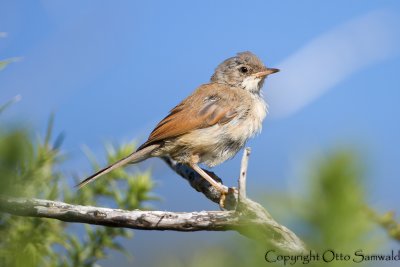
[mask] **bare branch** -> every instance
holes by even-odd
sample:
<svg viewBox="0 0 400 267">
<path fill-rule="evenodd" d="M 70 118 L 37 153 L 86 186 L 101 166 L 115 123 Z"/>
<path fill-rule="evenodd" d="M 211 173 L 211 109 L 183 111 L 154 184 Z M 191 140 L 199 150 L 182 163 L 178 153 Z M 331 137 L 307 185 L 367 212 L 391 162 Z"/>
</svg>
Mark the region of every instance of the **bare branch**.
<svg viewBox="0 0 400 267">
<path fill-rule="evenodd" d="M 50 218 L 68 222 L 86 223 L 91 224 L 115 227 L 150 230 L 198 231 L 203 230 L 218 231 L 229 230 L 229 229 L 240 225 L 239 221 L 234 212 L 216 211 L 184 212 L 148 211 L 135 210 L 131 211 L 99 207 L 75 205 L 68 204 L 63 202 L 38 199 L 14 198 L 8 198 L 0 197 L 0 211 L 12 214 L 22 216 Z"/>
<path fill-rule="evenodd" d="M 131 211 L 89 206 L 73 205 L 62 202 L 38 199 L 14 198 L 0 197 L 0 211 L 20 216 L 52 218 L 68 222 L 72 222 L 92 224 L 113 227 L 121 227 L 134 229 L 151 230 L 196 231 L 220 231 L 235 230 L 251 238 L 255 238 L 251 229 L 254 227 L 259 232 L 265 232 L 265 230 L 276 235 L 270 244 L 282 250 L 293 252 L 302 252 L 304 248 L 300 240 L 292 233 L 285 228 L 275 223 L 268 225 L 272 221 L 256 217 L 248 216 L 244 213 L 240 213 L 233 211 L 211 211 L 189 212 L 144 211 L 138 210 Z M 285 242 L 275 241 L 275 238 L 282 239 L 281 237 L 288 238 Z"/>
<path fill-rule="evenodd" d="M 239 192 L 238 196 L 239 198 L 239 202 L 242 202 L 243 199 L 246 199 L 246 180 L 247 174 L 248 162 L 251 151 L 251 150 L 248 146 L 244 151 L 241 163 L 241 167 L 240 172 L 238 185 L 239 187 Z"/>
<path fill-rule="evenodd" d="M 0 211 L 21 216 L 42 217 L 56 219 L 69 222 L 85 223 L 115 227 L 121 227 L 146 230 L 200 231 L 221 231 L 234 230 L 250 238 L 260 241 L 264 244 L 289 253 L 300 253 L 307 252 L 304 243 L 291 231 L 284 226 L 278 224 L 262 206 L 246 197 L 245 187 L 247 166 L 250 150 L 245 148 L 239 182 L 239 193 L 231 187 L 224 206 L 230 211 L 171 212 L 161 211 L 142 211 L 138 210 L 130 211 L 98 207 L 74 205 L 61 202 L 37 199 L 9 198 L 0 196 Z M 165 157 L 165 162 L 177 173 L 189 182 L 191 186 L 214 202 L 219 203 L 220 193 L 211 186 L 208 182 L 186 165 L 179 164 Z M 208 172 L 216 181 L 222 181 L 214 173 Z"/>
</svg>

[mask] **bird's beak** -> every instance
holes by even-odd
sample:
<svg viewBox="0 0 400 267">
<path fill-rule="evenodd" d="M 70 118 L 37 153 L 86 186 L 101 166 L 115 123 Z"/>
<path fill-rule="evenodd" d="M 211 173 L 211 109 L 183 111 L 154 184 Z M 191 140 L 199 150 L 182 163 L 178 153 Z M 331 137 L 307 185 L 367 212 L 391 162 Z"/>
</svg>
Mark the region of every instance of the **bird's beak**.
<svg viewBox="0 0 400 267">
<path fill-rule="evenodd" d="M 273 68 L 266 68 L 264 71 L 258 72 L 253 75 L 257 78 L 260 78 L 265 77 L 269 75 L 280 71 L 279 69 Z"/>
</svg>

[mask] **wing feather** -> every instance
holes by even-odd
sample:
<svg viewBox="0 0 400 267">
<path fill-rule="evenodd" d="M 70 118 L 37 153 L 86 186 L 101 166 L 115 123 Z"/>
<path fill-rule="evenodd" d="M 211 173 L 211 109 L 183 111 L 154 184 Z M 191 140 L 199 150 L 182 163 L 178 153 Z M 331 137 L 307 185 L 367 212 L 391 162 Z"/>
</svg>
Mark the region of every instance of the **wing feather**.
<svg viewBox="0 0 400 267">
<path fill-rule="evenodd" d="M 234 118 L 237 114 L 236 110 L 229 105 L 229 95 L 231 95 L 231 89 L 227 87 L 223 87 L 219 84 L 214 84 L 210 83 L 200 87 L 191 95 L 170 111 L 169 115 L 159 122 L 155 128 L 151 133 L 148 139 L 138 150 L 139 150 L 149 145 L 168 139 L 174 138 L 194 130 L 209 127 L 218 124 L 223 124 L 228 122 Z M 218 90 L 213 86 L 219 86 Z"/>
</svg>

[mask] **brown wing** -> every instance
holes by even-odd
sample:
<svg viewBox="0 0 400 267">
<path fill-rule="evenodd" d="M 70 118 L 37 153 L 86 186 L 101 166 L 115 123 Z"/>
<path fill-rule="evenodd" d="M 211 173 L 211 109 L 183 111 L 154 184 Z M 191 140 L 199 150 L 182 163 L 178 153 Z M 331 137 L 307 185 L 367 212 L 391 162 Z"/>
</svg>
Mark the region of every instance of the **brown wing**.
<svg viewBox="0 0 400 267">
<path fill-rule="evenodd" d="M 160 122 L 151 133 L 148 139 L 138 150 L 139 150 L 151 144 L 164 140 L 176 137 L 194 130 L 208 127 L 218 123 L 222 124 L 226 123 L 235 117 L 237 114 L 236 110 L 229 105 L 229 101 L 230 89 L 219 84 L 207 84 L 200 87 L 191 95 L 170 111 L 169 115 Z M 213 86 L 219 86 L 218 90 Z"/>
</svg>

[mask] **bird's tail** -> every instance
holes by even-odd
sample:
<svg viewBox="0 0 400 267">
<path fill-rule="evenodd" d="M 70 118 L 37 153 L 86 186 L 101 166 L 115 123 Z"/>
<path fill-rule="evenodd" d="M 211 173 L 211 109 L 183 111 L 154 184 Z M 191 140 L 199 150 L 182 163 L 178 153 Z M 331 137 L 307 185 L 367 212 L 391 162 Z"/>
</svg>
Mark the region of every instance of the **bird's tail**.
<svg viewBox="0 0 400 267">
<path fill-rule="evenodd" d="M 143 148 L 116 162 L 102 169 L 88 177 L 75 186 L 79 188 L 81 188 L 87 184 L 93 181 L 99 177 L 108 173 L 120 167 L 129 163 L 137 163 L 142 161 L 150 157 L 151 157 L 151 152 L 152 152 L 157 148 L 160 146 L 156 143 L 155 145 L 151 145 Z"/>
</svg>

